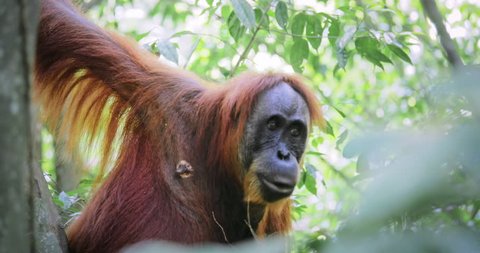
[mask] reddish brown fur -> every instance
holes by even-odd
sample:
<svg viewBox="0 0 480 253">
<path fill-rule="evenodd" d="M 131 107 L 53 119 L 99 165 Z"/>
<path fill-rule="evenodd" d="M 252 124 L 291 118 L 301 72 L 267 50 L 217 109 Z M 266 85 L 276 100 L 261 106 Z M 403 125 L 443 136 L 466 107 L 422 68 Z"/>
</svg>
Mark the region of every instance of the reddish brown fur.
<svg viewBox="0 0 480 253">
<path fill-rule="evenodd" d="M 247 205 L 244 200 L 243 173 L 238 157 L 239 146 L 246 122 L 258 94 L 281 82 L 289 83 L 307 101 L 312 122 L 321 122 L 321 113 L 314 97 L 297 77 L 279 74 L 245 74 L 230 81 L 229 84 L 208 88 L 204 82 L 193 75 L 161 64 L 153 57 L 119 36 L 104 31 L 85 19 L 66 1 L 43 0 L 36 61 L 36 93 L 47 122 L 58 138 L 63 138 L 72 151 L 81 143 L 93 144 L 98 142 L 102 150 L 101 169 L 112 168 L 110 174 L 76 221 L 68 230 L 69 244 L 72 252 L 114 252 L 126 245 L 147 239 L 161 239 L 187 243 L 211 241 L 222 242 L 235 242 L 252 236 L 247 225 Z M 259 234 L 286 233 L 290 227 L 290 200 L 265 206 L 251 216 L 259 217 L 250 221 Z M 192 177 L 182 178 L 175 173 L 178 162 L 183 160 L 191 165 L 194 172 Z M 120 149 L 114 153 L 113 142 L 120 144 Z"/>
</svg>

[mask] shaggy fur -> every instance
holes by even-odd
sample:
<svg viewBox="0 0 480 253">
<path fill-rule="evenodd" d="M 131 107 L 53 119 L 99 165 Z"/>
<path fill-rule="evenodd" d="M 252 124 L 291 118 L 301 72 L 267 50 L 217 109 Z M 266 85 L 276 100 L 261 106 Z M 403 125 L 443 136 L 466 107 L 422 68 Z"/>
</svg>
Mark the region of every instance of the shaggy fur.
<svg viewBox="0 0 480 253">
<path fill-rule="evenodd" d="M 259 235 L 287 232 L 290 228 L 290 200 L 284 200 L 271 204 L 263 202 L 258 198 L 251 202 L 245 200 L 246 196 L 258 196 L 258 187 L 245 185 L 247 168 L 241 168 L 238 156 L 240 142 L 249 115 L 259 94 L 281 82 L 287 82 L 306 100 L 312 122 L 321 122 L 321 111 L 313 95 L 297 77 L 280 74 L 245 74 L 222 85 L 208 84 L 191 74 L 162 64 L 154 57 L 118 35 L 107 32 L 85 19 L 70 3 L 60 0 L 42 0 L 35 70 L 35 92 L 46 121 L 56 137 L 65 140 L 70 151 L 78 148 L 80 142 L 89 147 L 93 145 L 102 150 L 100 168 L 112 170 L 79 217 L 67 230 L 71 252 L 114 252 L 129 244 L 148 239 L 160 239 L 186 243 L 213 241 L 230 243 L 252 237 L 252 228 Z M 186 162 L 193 169 L 193 175 L 183 178 L 175 170 L 180 161 Z"/>
</svg>

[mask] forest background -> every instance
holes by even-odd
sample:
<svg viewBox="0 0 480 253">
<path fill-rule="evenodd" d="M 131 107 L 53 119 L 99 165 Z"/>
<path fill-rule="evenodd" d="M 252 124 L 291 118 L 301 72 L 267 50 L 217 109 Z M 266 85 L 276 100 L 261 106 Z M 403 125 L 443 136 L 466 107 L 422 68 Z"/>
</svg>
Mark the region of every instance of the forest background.
<svg viewBox="0 0 480 253">
<path fill-rule="evenodd" d="M 297 73 L 303 76 L 321 102 L 327 124 L 325 129 L 313 129 L 297 188 L 294 193 L 294 229 L 287 249 L 297 252 L 480 252 L 480 105 L 479 101 L 480 91 L 480 2 L 476 0 L 393 0 L 373 1 L 367 0 L 341 1 L 236 0 L 226 1 L 216 0 L 164 1 L 142 0 L 78 0 L 79 6 L 99 25 L 132 37 L 147 49 L 159 56 L 160 60 L 195 73 L 208 80 L 222 82 L 246 70 Z M 41 129 L 41 166 L 54 202 L 60 211 L 63 225 L 77 216 L 95 188 L 96 163 L 95 147 L 85 154 L 79 164 L 59 155 L 62 145 L 54 140 L 46 129 Z M 284 247 L 283 241 L 273 240 L 264 247 L 271 250 Z M 258 246 L 245 247 L 242 252 L 247 252 Z"/>
</svg>

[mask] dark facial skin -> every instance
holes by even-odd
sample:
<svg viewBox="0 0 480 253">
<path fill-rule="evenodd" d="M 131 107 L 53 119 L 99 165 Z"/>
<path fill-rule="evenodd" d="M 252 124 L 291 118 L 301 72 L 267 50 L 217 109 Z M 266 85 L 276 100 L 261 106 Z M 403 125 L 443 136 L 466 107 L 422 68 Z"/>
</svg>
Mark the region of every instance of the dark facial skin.
<svg viewBox="0 0 480 253">
<path fill-rule="evenodd" d="M 248 119 L 241 148 L 241 159 L 246 169 L 254 171 L 259 181 L 261 194 L 264 200 L 268 202 L 273 202 L 291 195 L 297 182 L 299 162 L 304 152 L 308 131 L 309 114 L 307 105 L 302 97 L 289 85 L 285 83 L 281 83 L 276 86 L 262 93 L 259 97 L 252 113 Z"/>
</svg>

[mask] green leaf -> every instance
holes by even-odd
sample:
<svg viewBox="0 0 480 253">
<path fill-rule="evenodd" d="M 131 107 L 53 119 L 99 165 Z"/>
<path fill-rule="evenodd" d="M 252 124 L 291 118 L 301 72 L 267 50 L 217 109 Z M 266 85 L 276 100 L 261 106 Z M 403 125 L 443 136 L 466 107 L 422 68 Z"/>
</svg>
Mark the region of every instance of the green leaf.
<svg viewBox="0 0 480 253">
<path fill-rule="evenodd" d="M 326 124 L 326 133 L 334 137 L 335 137 L 334 131 L 332 126 L 331 125 L 329 121 L 325 120 Z"/>
<path fill-rule="evenodd" d="M 384 54 L 379 50 L 377 49 L 370 51 L 371 56 L 381 62 L 392 63 L 392 61 Z"/>
<path fill-rule="evenodd" d="M 227 22 L 229 33 L 236 42 L 243 36 L 246 30 L 246 28 L 242 25 L 240 21 L 237 17 L 233 11 L 232 11 L 229 17 L 228 18 Z"/>
<path fill-rule="evenodd" d="M 390 59 L 386 56 L 378 49 L 380 46 L 379 42 L 375 39 L 370 37 L 360 37 L 355 40 L 355 45 L 358 52 L 369 61 L 383 69 L 383 65 L 382 62 L 392 63 Z"/>
<path fill-rule="evenodd" d="M 358 52 L 363 55 L 367 54 L 368 51 L 378 46 L 378 41 L 372 38 L 368 37 L 360 37 L 355 40 L 355 46 Z"/>
<path fill-rule="evenodd" d="M 307 23 L 307 17 L 308 17 L 305 13 L 301 12 L 294 16 L 292 23 L 291 30 L 292 35 L 294 40 L 301 40 L 304 34 L 306 25 Z"/>
<path fill-rule="evenodd" d="M 288 17 L 288 11 L 287 6 L 283 1 L 279 1 L 276 6 L 275 13 L 275 17 L 278 24 L 281 28 L 285 30 L 287 29 Z"/>
<path fill-rule="evenodd" d="M 337 47 L 336 48 L 337 67 L 343 69 L 344 69 L 348 61 L 348 54 L 345 48 Z"/>
<path fill-rule="evenodd" d="M 338 63 L 337 63 L 334 68 L 333 71 L 333 75 L 335 76 L 340 69 L 343 69 L 341 68 L 340 67 Z"/>
<path fill-rule="evenodd" d="M 307 38 L 310 44 L 314 49 L 318 49 L 321 43 L 322 39 L 323 30 L 322 23 L 320 17 L 315 15 L 316 16 L 311 15 L 313 16 L 308 16 L 307 21 L 306 28 L 306 32 Z M 316 36 L 317 38 L 313 37 Z"/>
<path fill-rule="evenodd" d="M 258 8 L 257 7 L 254 11 L 257 24 L 262 27 L 266 29 L 267 30 L 269 30 L 269 16 L 260 9 Z"/>
<path fill-rule="evenodd" d="M 221 15 L 224 20 L 228 20 L 228 19 L 230 16 L 232 11 L 229 5 L 223 5 L 221 9 Z"/>
<path fill-rule="evenodd" d="M 343 117 L 341 118 L 346 118 L 346 114 L 342 111 L 336 107 L 335 106 L 331 106 Z"/>
<path fill-rule="evenodd" d="M 229 74 L 231 73 L 230 70 L 220 66 L 219 69 L 222 74 L 225 78 L 231 75 Z"/>
<path fill-rule="evenodd" d="M 307 173 L 305 169 L 302 169 L 301 172 L 299 179 L 297 183 L 297 188 L 299 188 L 299 189 L 303 187 L 305 183 L 306 178 L 307 174 L 306 176 Z"/>
<path fill-rule="evenodd" d="M 178 56 L 176 47 L 171 43 L 167 41 L 157 41 L 156 45 L 158 49 L 160 54 L 164 56 L 166 59 L 175 63 L 178 65 Z"/>
<path fill-rule="evenodd" d="M 399 47 L 395 45 L 391 44 L 390 43 L 387 47 L 387 48 L 401 59 L 406 62 L 410 64 L 412 64 L 412 62 L 409 56 Z"/>
<path fill-rule="evenodd" d="M 308 155 L 321 156 L 322 156 L 326 155 L 324 154 L 319 152 L 313 151 L 309 151 L 305 153 Z"/>
<path fill-rule="evenodd" d="M 249 3 L 245 0 L 230 0 L 231 3 L 233 7 L 235 13 L 238 18 L 241 22 L 246 28 L 250 29 L 254 28 L 256 24 L 255 21 L 255 15 L 253 10 Z"/>
<path fill-rule="evenodd" d="M 302 63 L 303 65 L 303 60 L 304 60 L 308 58 L 309 50 L 307 41 L 303 39 L 299 39 L 295 40 L 293 45 L 290 50 L 290 63 L 296 72 L 302 72 L 303 70 Z"/>
<path fill-rule="evenodd" d="M 384 70 L 383 64 L 377 59 L 373 57 L 370 55 L 365 55 L 365 58 L 369 61 L 375 65 L 379 67 L 383 70 Z"/>
<path fill-rule="evenodd" d="M 349 133 L 348 130 L 344 130 L 340 135 L 338 138 L 337 142 L 336 143 L 336 147 L 338 148 L 347 138 Z"/>
<path fill-rule="evenodd" d="M 151 31 L 148 31 L 143 33 L 137 34 L 135 34 L 134 37 L 136 41 L 139 41 L 145 37 L 150 34 Z"/>
<path fill-rule="evenodd" d="M 318 194 L 317 193 L 316 178 L 316 169 L 313 165 L 309 164 L 306 164 L 305 166 L 306 170 L 305 177 L 305 185 L 306 189 L 314 195 Z"/>
<path fill-rule="evenodd" d="M 335 44 L 339 36 L 340 32 L 340 21 L 339 23 L 338 19 L 331 19 L 330 21 L 330 25 L 328 35 L 330 43 L 332 46 L 336 46 L 336 44 Z"/>
<path fill-rule="evenodd" d="M 194 42 L 189 49 L 186 55 L 186 59 L 184 67 L 188 66 L 188 64 L 194 52 L 197 48 L 199 44 L 201 39 L 200 38 L 196 38 Z"/>
<path fill-rule="evenodd" d="M 171 38 L 180 37 L 184 35 L 196 35 L 196 34 L 190 31 L 184 30 L 186 31 L 181 31 L 174 34 L 169 37 Z"/>
</svg>

